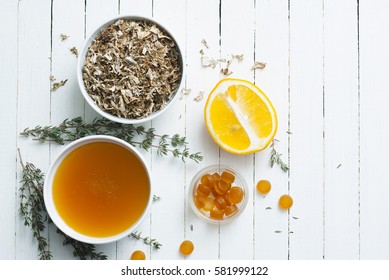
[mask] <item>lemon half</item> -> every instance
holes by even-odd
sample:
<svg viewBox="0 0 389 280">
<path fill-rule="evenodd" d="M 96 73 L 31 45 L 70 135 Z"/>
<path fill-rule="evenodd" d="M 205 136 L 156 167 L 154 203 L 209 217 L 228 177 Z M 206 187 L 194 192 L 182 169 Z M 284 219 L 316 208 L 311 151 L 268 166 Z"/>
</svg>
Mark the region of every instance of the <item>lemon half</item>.
<svg viewBox="0 0 389 280">
<path fill-rule="evenodd" d="M 206 126 L 211 136 L 217 145 L 226 151 L 235 154 L 248 154 L 257 152 L 266 148 L 274 138 L 277 130 L 277 117 L 276 112 L 271 102 L 261 89 L 249 81 L 232 78 L 225 78 L 218 82 L 209 95 L 205 107 L 204 114 Z"/>
</svg>

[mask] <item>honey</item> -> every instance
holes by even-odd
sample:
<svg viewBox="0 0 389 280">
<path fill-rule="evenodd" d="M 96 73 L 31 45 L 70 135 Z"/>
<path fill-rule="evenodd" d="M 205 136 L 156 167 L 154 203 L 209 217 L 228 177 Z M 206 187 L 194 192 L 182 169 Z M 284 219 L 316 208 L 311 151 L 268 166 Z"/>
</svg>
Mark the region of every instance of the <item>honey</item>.
<svg viewBox="0 0 389 280">
<path fill-rule="evenodd" d="M 64 158 L 57 170 L 53 182 L 53 198 L 55 206 L 59 214 L 68 226 L 80 233 L 92 237 L 108 237 L 116 235 L 124 231 L 136 223 L 146 209 L 150 195 L 150 185 L 146 169 L 138 157 L 126 148 L 110 142 L 93 142 L 77 148 Z"/>
</svg>

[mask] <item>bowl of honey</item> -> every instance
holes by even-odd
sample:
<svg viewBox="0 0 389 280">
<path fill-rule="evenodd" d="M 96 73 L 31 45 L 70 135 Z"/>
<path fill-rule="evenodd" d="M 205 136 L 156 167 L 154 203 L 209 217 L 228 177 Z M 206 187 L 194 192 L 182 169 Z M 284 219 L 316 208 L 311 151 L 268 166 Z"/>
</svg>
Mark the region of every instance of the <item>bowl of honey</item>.
<svg viewBox="0 0 389 280">
<path fill-rule="evenodd" d="M 130 234 L 142 221 L 149 211 L 152 202 L 150 173 L 143 157 L 135 148 L 123 140 L 110 136 L 97 135 L 81 138 L 67 145 L 51 164 L 45 178 L 43 194 L 46 208 L 50 217 L 56 226 L 67 235 L 79 241 L 92 244 L 102 244 L 116 241 Z"/>
<path fill-rule="evenodd" d="M 239 216 L 244 210 L 247 204 L 249 195 L 248 187 L 244 178 L 234 169 L 225 165 L 218 164 L 206 167 L 200 170 L 193 178 L 190 184 L 189 191 L 189 204 L 196 215 L 208 223 L 217 224 L 222 224 L 230 222 Z"/>
</svg>

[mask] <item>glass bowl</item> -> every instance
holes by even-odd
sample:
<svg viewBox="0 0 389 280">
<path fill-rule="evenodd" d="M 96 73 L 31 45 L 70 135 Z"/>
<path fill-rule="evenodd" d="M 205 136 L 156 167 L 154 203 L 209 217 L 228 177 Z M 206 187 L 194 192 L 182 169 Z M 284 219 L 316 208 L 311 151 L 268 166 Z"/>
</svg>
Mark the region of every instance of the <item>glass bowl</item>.
<svg viewBox="0 0 389 280">
<path fill-rule="evenodd" d="M 243 212 L 247 205 L 249 194 L 248 186 L 244 178 L 234 169 L 228 166 L 220 164 L 215 164 L 201 169 L 193 178 L 189 187 L 189 195 L 188 197 L 190 206 L 196 215 L 206 222 L 214 224 L 223 224 L 228 223 L 235 219 Z M 198 190 L 199 185 L 207 185 L 209 188 L 209 183 L 202 184 L 201 181 L 202 177 L 207 174 L 217 174 L 221 175 L 224 171 L 234 175 L 234 180 L 228 188 L 228 190 L 223 192 L 222 188 L 215 187 L 215 180 L 212 184 L 211 191 L 207 196 L 207 191 L 205 188 L 205 193 Z M 232 198 L 231 191 L 233 187 L 240 187 L 243 192 L 243 199 L 238 203 L 232 203 L 228 200 L 234 201 Z M 216 205 L 212 206 L 212 199 L 215 205 L 216 199 L 218 199 L 217 203 L 221 209 L 217 209 Z M 224 205 L 223 198 L 227 205 L 227 206 Z M 216 182 L 222 179 L 216 179 Z M 206 211 L 211 208 L 212 208 L 210 211 Z"/>
</svg>

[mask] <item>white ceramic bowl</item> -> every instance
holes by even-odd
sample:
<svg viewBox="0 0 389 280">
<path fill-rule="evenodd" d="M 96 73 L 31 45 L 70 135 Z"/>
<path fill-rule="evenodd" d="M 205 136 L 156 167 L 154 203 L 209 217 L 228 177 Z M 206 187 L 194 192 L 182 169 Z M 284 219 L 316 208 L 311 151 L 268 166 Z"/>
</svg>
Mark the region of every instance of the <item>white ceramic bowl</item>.
<svg viewBox="0 0 389 280">
<path fill-rule="evenodd" d="M 91 107 L 98 113 L 102 116 L 112 121 L 125 124 L 136 124 L 146 122 L 151 120 L 158 116 L 164 112 L 176 101 L 179 96 L 179 89 L 182 83 L 184 74 L 184 67 L 183 58 L 181 50 L 180 45 L 170 32 L 161 24 L 154 19 L 143 17 L 131 15 L 126 15 L 124 16 L 119 16 L 111 19 L 100 25 L 85 41 L 83 46 L 80 51 L 78 58 L 77 67 L 77 78 L 80 89 L 82 94 L 84 98 Z M 82 71 L 84 64 L 85 58 L 87 54 L 89 46 L 90 46 L 96 36 L 104 29 L 115 22 L 120 19 L 139 20 L 143 20 L 148 21 L 153 23 L 157 26 L 162 30 L 164 30 L 175 43 L 178 51 L 179 57 L 179 62 L 181 70 L 181 76 L 179 84 L 177 87 L 177 91 L 172 93 L 172 95 L 169 101 L 166 106 L 159 110 L 143 118 L 139 119 L 130 119 L 116 116 L 109 113 L 101 109 L 94 101 L 89 95 L 85 87 L 82 75 Z"/>
<path fill-rule="evenodd" d="M 152 192 L 150 175 L 150 171 L 146 164 L 142 155 L 132 146 L 123 140 L 110 136 L 96 135 L 98 136 L 88 136 L 77 140 L 69 144 L 63 149 L 52 163 L 49 168 L 45 178 L 43 192 L 45 205 L 48 213 L 51 219 L 60 230 L 69 236 L 79 241 L 92 244 L 100 244 L 114 242 L 128 235 L 135 230 L 149 212 L 152 202 Z M 143 165 L 147 175 L 149 183 L 149 195 L 146 207 L 142 214 L 134 224 L 125 230 L 115 235 L 106 237 L 94 237 L 83 234 L 75 230 L 68 225 L 59 214 L 54 202 L 53 193 L 53 183 L 56 172 L 63 160 L 74 150 L 84 145 L 97 142 L 107 142 L 115 144 L 125 148 L 138 158 Z"/>
<path fill-rule="evenodd" d="M 190 184 L 188 197 L 190 205 L 195 214 L 203 220 L 209 223 L 214 224 L 225 224 L 230 222 L 237 218 L 244 210 L 248 204 L 249 191 L 247 183 L 240 173 L 234 169 L 228 166 L 221 164 L 216 164 L 204 168 L 197 172 L 193 178 Z M 215 219 L 210 216 L 209 212 L 202 209 L 198 209 L 194 202 L 194 198 L 196 195 L 197 187 L 200 183 L 201 177 L 206 174 L 220 173 L 220 174 L 225 171 L 231 173 L 235 176 L 235 180 L 232 184 L 232 186 L 238 186 L 242 188 L 244 192 L 243 200 L 237 205 L 238 211 L 233 214 L 229 216 L 226 216 L 222 219 Z"/>
</svg>

